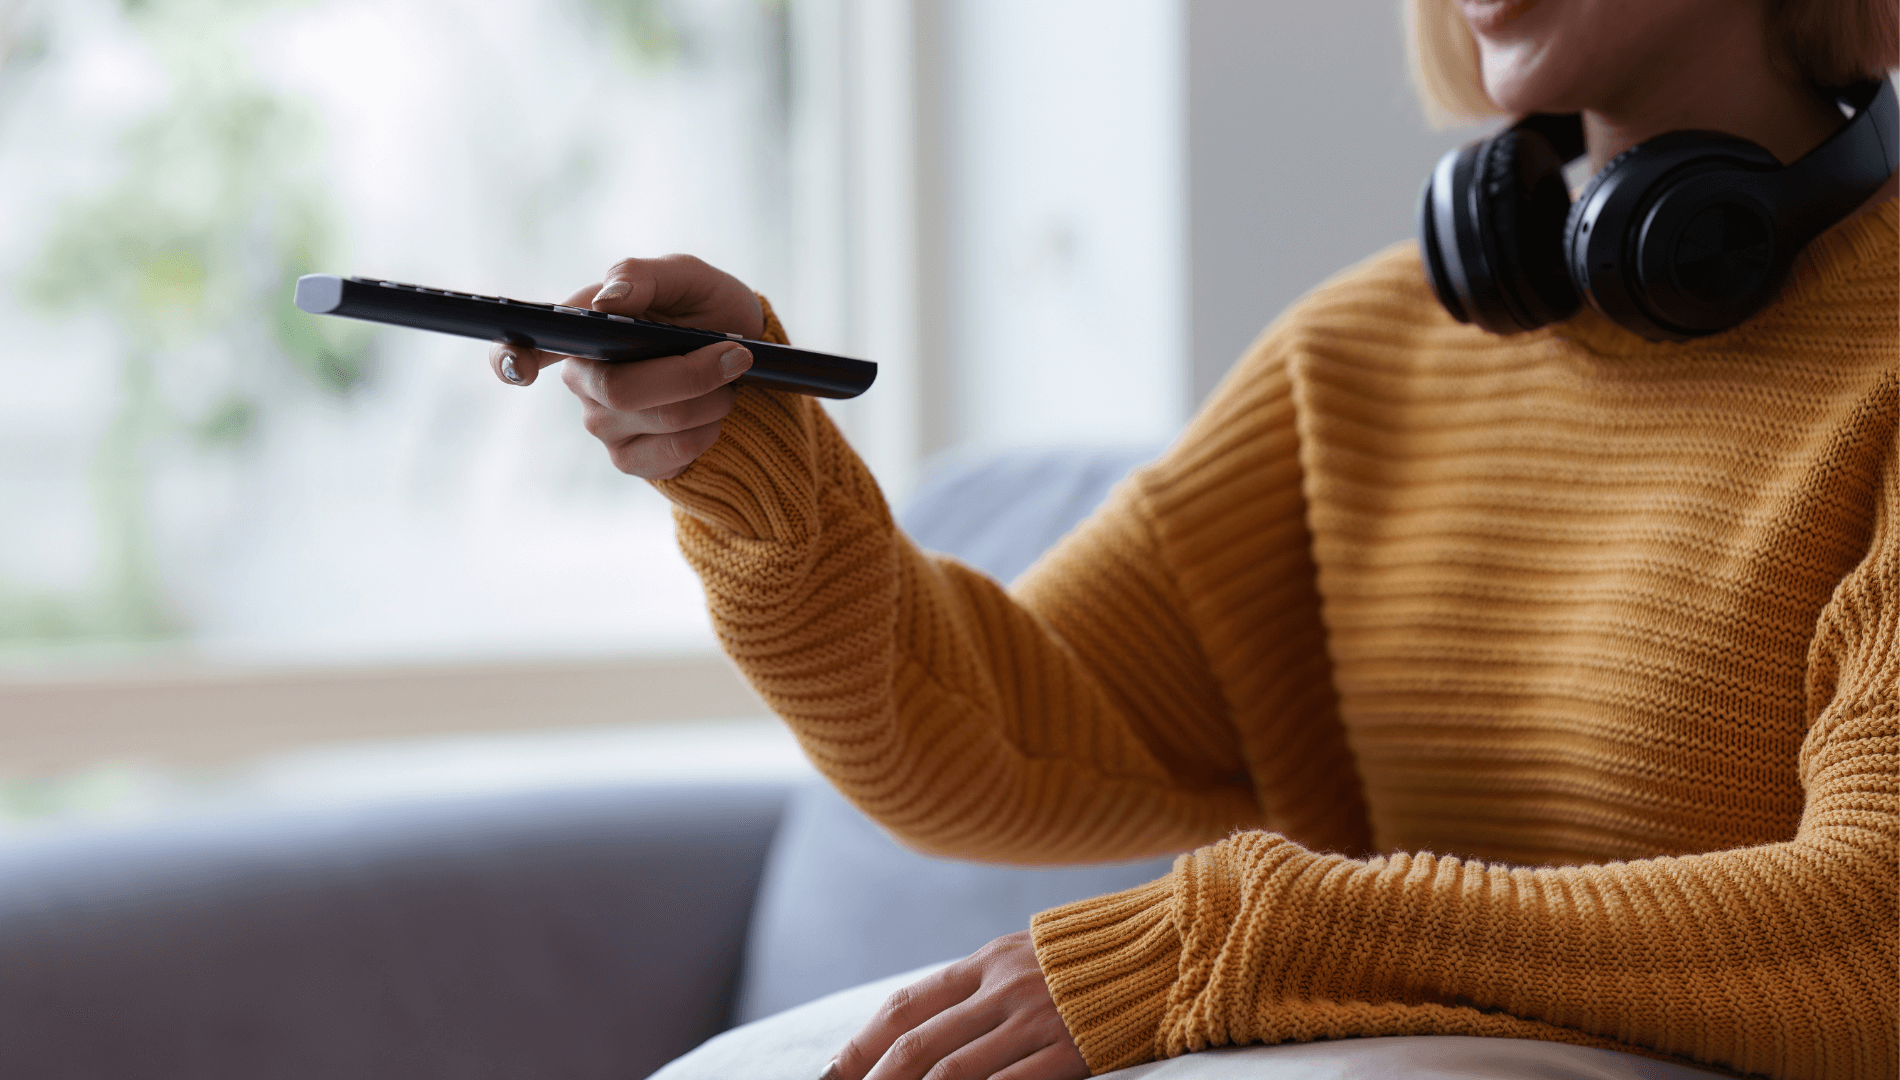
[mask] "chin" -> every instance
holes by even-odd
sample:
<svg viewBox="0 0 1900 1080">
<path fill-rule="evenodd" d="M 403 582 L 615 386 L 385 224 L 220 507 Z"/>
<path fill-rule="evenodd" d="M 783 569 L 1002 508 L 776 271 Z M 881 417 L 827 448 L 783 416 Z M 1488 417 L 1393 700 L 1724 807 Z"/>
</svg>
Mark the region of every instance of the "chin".
<svg viewBox="0 0 1900 1080">
<path fill-rule="evenodd" d="M 1484 74 L 1483 83 L 1487 96 L 1504 112 L 1512 116 L 1520 116 L 1536 113 L 1574 112 L 1579 110 L 1565 108 L 1559 103 L 1563 95 L 1553 92 L 1542 86 L 1535 73 L 1511 71 L 1493 75 L 1488 69 Z"/>
<path fill-rule="evenodd" d="M 1482 80 L 1487 95 L 1501 110 L 1513 115 L 1536 113 L 1575 113 L 1585 107 L 1594 80 L 1587 73 L 1594 67 L 1601 72 L 1612 65 L 1607 61 L 1592 65 L 1589 57 L 1563 45 L 1560 33 L 1530 38 L 1522 37 L 1506 42 L 1480 41 Z"/>
</svg>

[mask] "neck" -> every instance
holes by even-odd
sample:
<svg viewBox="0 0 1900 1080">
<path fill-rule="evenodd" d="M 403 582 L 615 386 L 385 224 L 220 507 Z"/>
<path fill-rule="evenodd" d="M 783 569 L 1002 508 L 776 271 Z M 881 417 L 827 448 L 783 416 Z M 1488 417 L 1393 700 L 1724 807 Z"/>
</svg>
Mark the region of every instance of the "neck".
<svg viewBox="0 0 1900 1080">
<path fill-rule="evenodd" d="M 1817 94 L 1769 44 L 1761 19 L 1739 19 L 1720 22 L 1688 49 L 1662 47 L 1655 56 L 1629 66 L 1630 78 L 1606 90 L 1582 110 L 1587 148 L 1592 169 L 1600 169 L 1609 159 L 1632 146 L 1669 131 L 1710 130 L 1745 138 L 1763 147 L 1786 164 L 1808 153 L 1844 122 L 1837 108 Z M 1737 62 L 1752 56 L 1757 62 Z"/>
</svg>

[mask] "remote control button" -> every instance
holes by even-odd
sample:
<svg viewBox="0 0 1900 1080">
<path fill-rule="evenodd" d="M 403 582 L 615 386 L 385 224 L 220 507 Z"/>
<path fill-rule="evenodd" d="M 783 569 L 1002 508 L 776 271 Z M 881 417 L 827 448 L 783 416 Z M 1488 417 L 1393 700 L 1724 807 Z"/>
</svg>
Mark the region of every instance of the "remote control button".
<svg viewBox="0 0 1900 1080">
<path fill-rule="evenodd" d="M 574 314 L 586 315 L 590 313 L 587 310 L 564 305 L 553 305 L 553 310 Z"/>
<path fill-rule="evenodd" d="M 640 324 L 640 320 L 635 319 L 617 314 L 605 313 L 605 317 L 614 321 L 636 325 Z"/>
</svg>

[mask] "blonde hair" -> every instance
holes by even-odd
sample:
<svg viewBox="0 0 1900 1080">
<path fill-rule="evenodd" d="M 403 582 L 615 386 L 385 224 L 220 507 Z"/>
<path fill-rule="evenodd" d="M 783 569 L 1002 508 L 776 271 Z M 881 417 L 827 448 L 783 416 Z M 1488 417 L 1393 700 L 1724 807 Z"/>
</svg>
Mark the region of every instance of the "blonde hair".
<svg viewBox="0 0 1900 1080">
<path fill-rule="evenodd" d="M 1840 87 L 1860 80 L 1880 78 L 1900 63 L 1900 10 L 1892 0 L 1768 0 L 1769 39 L 1786 43 L 1786 57 L 1804 78 L 1822 87 Z M 1503 114 L 1484 91 L 1476 44 L 1455 0 L 1405 0 L 1404 10 L 1412 77 L 1432 126 L 1439 128 Z"/>
<path fill-rule="evenodd" d="M 1483 86 L 1477 46 L 1456 0 L 1406 0 L 1403 5 L 1411 76 L 1431 127 L 1438 128 L 1502 115 L 1502 111 L 1490 100 Z"/>
</svg>

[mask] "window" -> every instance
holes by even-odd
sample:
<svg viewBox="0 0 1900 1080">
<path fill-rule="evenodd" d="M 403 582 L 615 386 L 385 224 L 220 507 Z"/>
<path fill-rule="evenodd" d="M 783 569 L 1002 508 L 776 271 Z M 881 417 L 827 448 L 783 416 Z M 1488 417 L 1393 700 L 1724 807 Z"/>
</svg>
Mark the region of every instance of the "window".
<svg viewBox="0 0 1900 1080">
<path fill-rule="evenodd" d="M 306 270 L 354 273 L 527 298 L 560 298 L 619 256 L 682 250 L 706 256 L 769 294 L 798 343 L 879 362 L 875 390 L 833 412 L 897 506 L 929 454 L 1057 443 L 1159 445 L 1279 309 L 1331 272 L 1408 233 L 1417 180 L 1462 133 L 1426 134 L 1404 82 L 1397 12 L 1384 6 L 1218 5 L 1146 0 L 0 0 L 0 326 L 0 676 L 0 780 L 81 774 L 89 762 L 134 759 L 196 768 L 327 743 L 758 716 L 763 711 L 716 654 L 697 583 L 677 552 L 664 500 L 612 469 L 553 380 L 522 392 L 492 378 L 479 343 L 306 316 L 290 307 L 291 281 Z"/>
<path fill-rule="evenodd" d="M 197 654 L 300 661 L 538 656 L 711 649 L 697 584 L 677 553 L 663 500 L 617 473 L 577 430 L 578 405 L 555 385 L 511 393 L 487 372 L 481 343 L 303 316 L 288 304 L 296 275 L 321 269 L 535 298 L 562 296 L 623 254 L 694 250 L 772 293 L 787 287 L 787 9 L 761 0 L 555 0 L 533 4 L 470 4 L 444 0 L 10 3 L 0 84 L 0 181 L 9 211 L 0 230 L 0 317 L 9 329 L 0 412 L 0 647 L 15 658 L 188 644 Z"/>
</svg>

